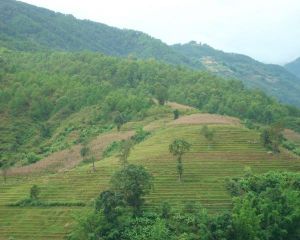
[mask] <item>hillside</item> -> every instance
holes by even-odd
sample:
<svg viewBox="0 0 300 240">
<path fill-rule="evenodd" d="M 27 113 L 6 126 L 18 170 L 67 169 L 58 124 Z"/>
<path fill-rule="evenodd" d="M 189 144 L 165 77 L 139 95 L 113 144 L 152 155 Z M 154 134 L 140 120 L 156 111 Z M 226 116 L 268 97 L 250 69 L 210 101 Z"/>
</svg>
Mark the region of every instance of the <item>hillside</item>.
<svg viewBox="0 0 300 240">
<path fill-rule="evenodd" d="M 170 47 L 161 41 L 141 32 L 130 30 L 123 30 L 87 20 L 79 20 L 71 15 L 65 15 L 14 0 L 2 0 L 0 3 L 0 45 L 10 49 L 30 51 L 39 50 L 46 50 L 81 51 L 95 51 L 114 56 L 146 58 L 153 58 L 173 64 L 177 64 L 193 66 L 192 62 L 188 59 L 172 50 Z"/>
<path fill-rule="evenodd" d="M 295 60 L 294 61 L 289 63 L 284 66 L 288 71 L 297 76 L 300 78 L 300 58 L 299 58 Z"/>
<path fill-rule="evenodd" d="M 271 95 L 275 96 L 283 102 L 284 102 L 300 106 L 300 99 L 299 95 L 300 89 L 300 79 L 296 77 L 298 68 L 296 66 L 296 62 L 286 66 L 287 70 L 291 69 L 290 72 L 278 65 L 268 64 L 264 64 L 244 55 L 232 53 L 228 53 L 214 49 L 206 44 L 198 44 L 195 42 L 191 42 L 186 44 L 176 44 L 172 46 L 172 48 L 186 57 L 194 61 L 201 63 L 205 68 L 207 70 L 223 77 L 240 79 L 244 82 L 246 86 L 253 88 L 258 88 Z"/>
<path fill-rule="evenodd" d="M 167 201 L 178 209 L 187 200 L 197 200 L 212 213 L 221 212 L 231 208 L 231 198 L 225 187 L 225 177 L 236 177 L 242 175 L 245 167 L 250 167 L 256 173 L 261 173 L 271 170 L 281 170 L 300 171 L 300 159 L 284 150 L 279 155 L 272 155 L 260 144 L 259 133 L 255 130 L 250 130 L 241 125 L 238 119 L 215 115 L 203 114 L 184 115 L 177 120 L 173 120 L 171 112 L 165 114 L 155 115 L 143 121 L 129 122 L 123 126 L 122 130 L 119 134 L 114 130 L 98 135 L 90 145 L 93 149 L 101 142 L 106 141 L 107 137 L 112 134 L 124 135 L 142 126 L 152 132 L 149 138 L 134 146 L 128 162 L 145 166 L 155 176 L 154 189 L 146 199 L 147 209 L 155 208 L 161 204 L 162 200 Z M 120 167 L 117 154 L 100 160 L 101 148 L 97 148 L 94 153 L 96 157 L 96 172 L 91 171 L 91 163 L 83 163 L 77 167 L 61 172 L 45 173 L 29 172 L 17 173 L 12 170 L 9 174 L 6 185 L 0 179 L 0 239 L 12 238 L 16 239 L 63 239 L 73 226 L 76 219 L 85 216 L 93 206 L 93 199 L 98 196 L 99 192 L 108 188 L 110 175 Z M 184 138 L 192 144 L 190 152 L 185 155 L 184 160 L 185 169 L 182 184 L 178 183 L 176 171 L 176 162 L 173 156 L 168 152 L 168 144 L 175 138 Z M 37 184 L 41 190 L 40 198 L 44 201 L 59 203 L 65 206 L 37 207 L 29 207 L 7 206 L 27 197 L 30 188 L 33 184 Z M 209 142 L 199 133 L 204 124 L 215 130 L 215 136 L 213 142 Z M 87 204 L 87 206 L 71 206 L 75 203 Z"/>
<path fill-rule="evenodd" d="M 300 88 L 300 80 L 278 65 L 267 65 L 256 61 L 246 56 L 235 54 L 230 54 L 218 51 L 205 45 L 189 44 L 169 46 L 161 41 L 141 32 L 130 30 L 123 30 L 87 20 L 79 20 L 70 15 L 66 15 L 58 13 L 13 0 L 1 0 L 0 5 L 0 46 L 14 50 L 33 51 L 47 50 L 66 51 L 94 51 L 103 53 L 108 55 L 135 58 L 147 59 L 151 58 L 171 64 L 176 65 L 181 65 L 195 69 L 199 69 L 206 70 L 224 77 L 241 79 L 248 87 L 261 89 L 270 95 L 274 96 L 284 103 L 300 106 L 299 92 Z"/>
<path fill-rule="evenodd" d="M 1 165 L 6 162 L 18 165 L 26 165 L 31 164 L 54 152 L 68 148 L 75 144 L 84 142 L 98 134 L 106 132 L 116 127 L 116 121 L 124 122 L 141 120 L 156 113 L 168 111 L 164 106 L 157 107 L 152 99 L 156 97 L 163 97 L 178 103 L 187 104 L 204 112 L 223 114 L 240 118 L 259 123 L 267 124 L 282 120 L 286 126 L 300 132 L 299 116 L 300 111 L 295 108 L 282 105 L 262 92 L 245 89 L 242 83 L 238 81 L 227 81 L 204 72 L 200 72 L 174 67 L 151 60 L 145 61 L 110 57 L 95 53 L 68 53 L 64 52 L 22 53 L 3 49 L 1 53 L 1 60 L 4 67 L 0 73 L 1 88 L 0 93 L 0 120 L 1 124 L 0 133 Z"/>
</svg>

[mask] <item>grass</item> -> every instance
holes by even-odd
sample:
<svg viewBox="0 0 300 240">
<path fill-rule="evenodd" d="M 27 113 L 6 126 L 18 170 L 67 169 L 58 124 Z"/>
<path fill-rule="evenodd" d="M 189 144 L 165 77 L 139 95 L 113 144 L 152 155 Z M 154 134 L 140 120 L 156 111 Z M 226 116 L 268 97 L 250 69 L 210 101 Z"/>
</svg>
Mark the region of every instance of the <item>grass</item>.
<svg viewBox="0 0 300 240">
<path fill-rule="evenodd" d="M 154 130 L 149 138 L 135 146 L 129 159 L 131 163 L 144 165 L 155 177 L 154 190 L 146 199 L 147 208 L 157 208 L 164 200 L 179 208 L 186 200 L 193 200 L 198 201 L 212 213 L 228 210 L 231 206 L 231 199 L 225 188 L 224 182 L 227 177 L 242 176 L 245 167 L 250 167 L 254 172 L 261 173 L 271 170 L 283 170 L 300 171 L 300 159 L 284 150 L 278 155 L 269 155 L 259 142 L 259 133 L 245 128 L 239 125 L 210 125 L 209 127 L 215 129 L 214 141 L 208 142 L 200 133 L 202 125 L 169 125 L 163 122 L 158 129 Z M 74 220 L 72 216 L 84 212 L 93 205 L 93 199 L 103 190 L 109 187 L 109 181 L 112 174 L 119 166 L 118 159 L 114 156 L 96 162 L 96 172 L 91 172 L 91 164 L 81 165 L 69 171 L 51 174 L 9 177 L 7 184 L 0 183 L 0 240 L 15 237 L 11 239 L 62 239 L 72 226 Z M 30 187 L 36 183 L 41 189 L 40 197 L 41 201 L 56 202 L 84 202 L 88 207 L 12 207 L 6 206 L 28 197 Z M 175 159 L 168 151 L 168 146 L 174 138 L 183 138 L 192 144 L 191 150 L 183 156 L 184 170 L 182 183 L 178 182 Z"/>
</svg>

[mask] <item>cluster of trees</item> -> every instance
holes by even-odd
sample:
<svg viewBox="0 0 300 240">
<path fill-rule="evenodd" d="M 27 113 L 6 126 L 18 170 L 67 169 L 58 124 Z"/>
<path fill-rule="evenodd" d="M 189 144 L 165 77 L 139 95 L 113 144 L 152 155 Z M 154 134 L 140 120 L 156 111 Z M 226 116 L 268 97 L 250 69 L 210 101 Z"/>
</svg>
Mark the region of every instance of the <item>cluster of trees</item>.
<svg viewBox="0 0 300 240">
<path fill-rule="evenodd" d="M 62 123 L 75 114 L 79 113 L 85 109 L 94 107 L 94 113 L 86 116 L 86 125 L 81 128 L 82 121 L 75 129 L 68 131 L 80 131 L 79 136 L 89 134 L 86 128 L 113 125 L 120 129 L 125 122 L 132 120 L 144 119 L 154 105 L 153 97 L 163 104 L 168 100 L 174 101 L 196 107 L 206 112 L 230 115 L 257 122 L 268 124 L 282 120 L 286 126 L 300 131 L 300 110 L 293 107 L 283 105 L 259 91 L 246 89 L 240 81 L 222 79 L 205 72 L 198 72 L 179 67 L 169 66 L 153 60 L 143 61 L 139 60 L 114 58 L 94 53 L 73 53 L 37 52 L 33 53 L 13 52 L 2 48 L 0 60 L 4 67 L 0 69 L 0 79 L 1 87 L 0 92 L 1 134 L 0 145 L 1 157 L 11 161 L 22 158 L 19 153 L 26 152 L 32 152 L 39 155 L 46 154 L 42 146 L 46 141 L 50 146 L 55 146 L 61 139 L 51 138 L 55 135 L 66 139 L 63 133 L 56 133 Z M 174 113 L 174 118 L 178 117 L 178 113 Z"/>
<path fill-rule="evenodd" d="M 261 175 L 253 175 L 251 172 L 241 178 L 228 180 L 227 184 L 228 190 L 233 194 L 233 210 L 223 213 L 211 215 L 196 202 L 186 202 L 181 210 L 175 210 L 167 203 L 162 203 L 160 208 L 151 210 L 144 207 L 144 198 L 152 188 L 152 176 L 142 166 L 129 165 L 115 173 L 111 181 L 112 189 L 102 192 L 96 199 L 94 209 L 86 216 L 81 218 L 73 232 L 69 235 L 69 239 L 91 239 L 115 240 L 119 239 L 138 240 L 159 240 L 163 239 L 178 240 L 212 240 L 217 239 L 250 240 L 256 239 L 267 240 L 274 240 L 278 239 L 293 240 L 299 239 L 300 235 L 300 197 L 300 175 L 296 173 L 278 172 L 271 172 Z"/>
</svg>

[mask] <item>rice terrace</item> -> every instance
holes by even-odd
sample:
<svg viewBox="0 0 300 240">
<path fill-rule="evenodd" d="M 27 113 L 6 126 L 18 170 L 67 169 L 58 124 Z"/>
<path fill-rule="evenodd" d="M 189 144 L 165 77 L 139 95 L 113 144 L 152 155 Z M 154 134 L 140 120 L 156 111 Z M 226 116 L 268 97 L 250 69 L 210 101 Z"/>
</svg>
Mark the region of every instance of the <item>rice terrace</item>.
<svg viewBox="0 0 300 240">
<path fill-rule="evenodd" d="M 0 240 L 247 240 L 300 240 L 300 59 L 293 60 L 294 54 L 300 54 L 296 35 L 298 28 L 288 30 L 288 26 L 295 26 L 288 19 L 299 22 L 300 3 L 284 1 L 244 1 L 242 5 L 236 1 L 191 1 L 187 3 L 179 0 L 159 2 L 154 1 L 77 1 L 71 7 L 67 0 L 54 1 L 22 0 L 0 0 Z M 227 51 L 218 50 L 200 41 L 179 42 L 200 36 Z M 130 26 L 150 32 L 164 40 L 157 39 L 141 31 L 129 30 Z M 98 22 L 102 20 L 122 24 L 117 28 Z"/>
</svg>

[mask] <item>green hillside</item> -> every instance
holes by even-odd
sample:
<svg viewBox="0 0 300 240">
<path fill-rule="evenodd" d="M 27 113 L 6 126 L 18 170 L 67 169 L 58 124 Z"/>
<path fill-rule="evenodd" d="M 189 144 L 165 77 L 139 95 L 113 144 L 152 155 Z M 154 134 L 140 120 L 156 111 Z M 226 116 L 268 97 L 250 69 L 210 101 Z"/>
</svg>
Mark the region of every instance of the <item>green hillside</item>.
<svg viewBox="0 0 300 240">
<path fill-rule="evenodd" d="M 145 61 L 110 57 L 95 53 L 76 53 L 54 52 L 34 53 L 16 52 L 3 49 L 1 53 L 1 60 L 4 66 L 0 74 L 0 80 L 2 87 L 0 91 L 1 131 L 0 143 L 1 155 L 1 163 L 8 161 L 12 164 L 25 165 L 33 163 L 54 152 L 65 149 L 77 143 L 82 143 L 99 134 L 110 130 L 115 127 L 118 118 L 124 122 L 141 120 L 158 112 L 168 111 L 161 107 L 157 107 L 152 99 L 159 97 L 167 97 L 171 100 L 192 106 L 206 112 L 230 115 L 258 123 L 269 124 L 280 120 L 284 122 L 285 126 L 300 131 L 299 119 L 300 113 L 298 109 L 282 105 L 259 91 L 247 90 L 240 81 L 227 81 L 204 72 L 199 72 L 163 64 L 151 60 Z"/>
<path fill-rule="evenodd" d="M 191 42 L 186 44 L 177 44 L 172 46 L 173 49 L 194 61 L 201 63 L 205 68 L 205 69 L 223 77 L 240 79 L 248 86 L 252 88 L 258 88 L 271 95 L 275 96 L 283 102 L 293 104 L 299 106 L 300 102 L 299 94 L 300 90 L 300 79 L 295 76 L 299 76 L 299 72 L 297 73 L 297 69 L 300 69 L 296 67 L 297 62 L 286 65 L 286 69 L 278 65 L 270 64 L 264 64 L 244 55 L 232 53 L 228 53 L 214 49 L 206 44 L 198 44 L 195 42 Z"/>
<path fill-rule="evenodd" d="M 141 58 L 153 58 L 173 64 L 190 65 L 194 65 L 190 60 L 172 50 L 170 47 L 161 41 L 141 32 L 130 30 L 123 30 L 87 20 L 79 20 L 72 16 L 58 13 L 14 0 L 4 0 L 0 2 L 0 46 L 16 50 L 23 50 L 27 51 L 42 50 L 81 51 L 86 50 L 100 52 L 108 55 L 119 56 L 129 56 Z"/>
<path fill-rule="evenodd" d="M 0 5 L 0 46 L 14 50 L 33 51 L 47 50 L 64 51 L 95 51 L 110 55 L 116 56 L 146 59 L 153 58 L 160 61 L 175 65 L 181 65 L 195 69 L 199 69 L 206 70 L 223 77 L 236 78 L 244 81 L 245 85 L 249 87 L 261 89 L 269 95 L 275 96 L 282 102 L 295 105 L 300 107 L 300 101 L 298 92 L 300 91 L 300 80 L 278 65 L 267 65 L 256 61 L 246 56 L 221 52 L 207 46 L 208 45 L 189 44 L 169 46 L 161 41 L 143 33 L 131 30 L 123 30 L 87 20 L 79 20 L 72 16 L 58 13 L 13 0 L 1 0 Z"/>
<path fill-rule="evenodd" d="M 225 187 L 225 178 L 242 176 L 245 168 L 250 166 L 254 173 L 263 173 L 270 170 L 281 170 L 300 171 L 300 158 L 283 150 L 279 155 L 270 155 L 260 143 L 259 134 L 256 130 L 250 130 L 239 124 L 239 120 L 222 116 L 205 114 L 196 114 L 183 116 L 177 120 L 172 120 L 171 113 L 156 117 L 157 120 L 127 123 L 120 134 L 142 126 L 146 129 L 151 129 L 151 136 L 141 143 L 134 146 L 128 162 L 145 166 L 154 176 L 154 189 L 146 199 L 146 209 L 156 209 L 163 201 L 167 201 L 177 208 L 181 206 L 188 200 L 196 200 L 209 210 L 211 214 L 224 211 L 231 208 L 231 198 Z M 93 199 L 98 196 L 99 192 L 108 188 L 111 175 L 120 167 L 117 155 L 98 161 L 100 152 L 96 152 L 96 172 L 92 171 L 91 163 L 87 163 L 66 171 L 51 174 L 47 173 L 14 175 L 13 169 L 7 180 L 6 185 L 1 178 L 0 191 L 0 239 L 6 239 L 10 237 L 14 239 L 62 239 L 71 229 L 77 218 L 89 212 L 93 205 Z M 184 138 L 192 144 L 191 151 L 183 158 L 185 167 L 182 184 L 178 182 L 175 158 L 168 152 L 168 146 L 174 138 Z M 30 187 L 36 183 L 41 189 L 40 199 L 44 201 L 65 204 L 64 206 L 41 207 L 27 207 L 7 206 L 28 197 Z M 209 128 L 216 130 L 213 142 L 209 142 L 200 134 L 203 124 L 208 124 Z M 75 207 L 70 204 L 83 203 L 86 207 Z M 98 136 L 101 141 L 109 132 Z"/>
<path fill-rule="evenodd" d="M 300 58 L 299 58 L 295 60 L 294 61 L 289 63 L 284 66 L 288 71 L 297 76 L 300 78 Z"/>
</svg>

